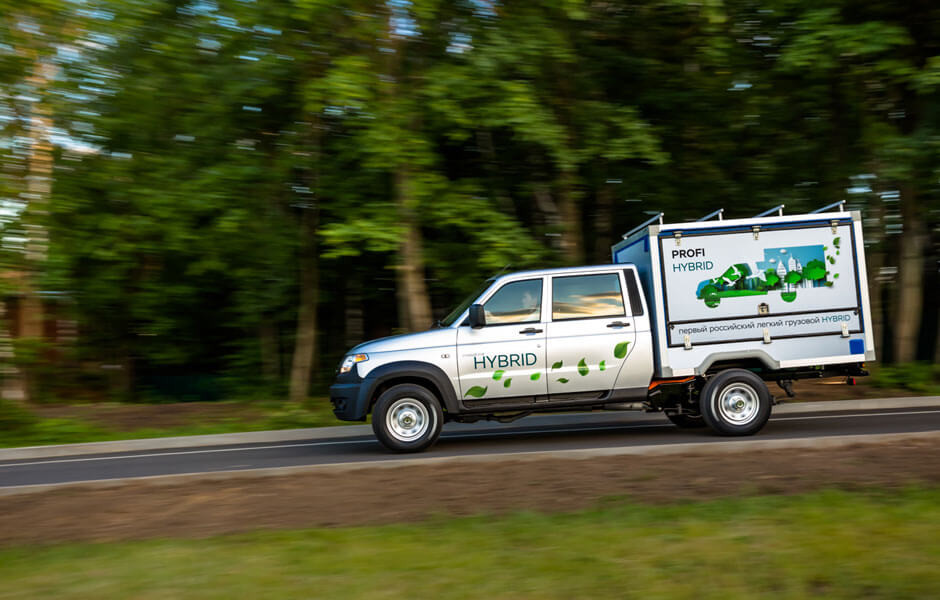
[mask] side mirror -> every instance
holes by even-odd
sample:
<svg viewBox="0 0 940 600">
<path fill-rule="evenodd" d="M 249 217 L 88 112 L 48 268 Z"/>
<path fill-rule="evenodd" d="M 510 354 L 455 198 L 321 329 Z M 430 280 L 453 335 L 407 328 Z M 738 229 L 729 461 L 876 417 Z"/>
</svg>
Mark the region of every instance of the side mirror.
<svg viewBox="0 0 940 600">
<path fill-rule="evenodd" d="M 486 323 L 483 305 L 479 304 L 472 304 L 469 308 L 469 314 L 468 318 L 470 326 L 475 329 L 483 327 Z"/>
</svg>

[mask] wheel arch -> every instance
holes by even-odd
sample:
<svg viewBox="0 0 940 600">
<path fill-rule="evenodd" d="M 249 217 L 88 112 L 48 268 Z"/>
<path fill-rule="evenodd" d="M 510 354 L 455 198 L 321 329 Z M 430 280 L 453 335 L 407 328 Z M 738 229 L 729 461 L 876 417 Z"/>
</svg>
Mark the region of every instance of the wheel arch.
<svg viewBox="0 0 940 600">
<path fill-rule="evenodd" d="M 448 413 L 459 413 L 457 398 L 450 380 L 442 369 L 434 364 L 418 361 L 398 361 L 383 365 L 374 369 L 366 376 L 360 389 L 359 404 L 363 416 L 370 413 L 378 397 L 385 391 L 395 385 L 404 384 L 415 384 L 426 388 L 438 398 L 444 411 Z"/>
<path fill-rule="evenodd" d="M 737 352 L 723 352 L 710 354 L 696 369 L 696 375 L 714 375 L 727 369 L 738 368 L 747 370 L 774 371 L 781 369 L 779 363 L 762 350 L 748 350 Z"/>
</svg>

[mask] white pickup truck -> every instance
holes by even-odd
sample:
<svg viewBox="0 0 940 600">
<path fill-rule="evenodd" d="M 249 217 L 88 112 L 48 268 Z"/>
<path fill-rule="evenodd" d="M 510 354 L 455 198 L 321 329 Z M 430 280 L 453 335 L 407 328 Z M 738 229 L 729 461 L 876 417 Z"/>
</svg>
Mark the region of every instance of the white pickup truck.
<svg viewBox="0 0 940 600">
<path fill-rule="evenodd" d="M 437 441 L 444 421 L 512 420 L 537 412 L 634 409 L 663 412 L 678 427 L 709 427 L 722 435 L 751 435 L 765 426 L 774 403 L 766 382 L 775 382 L 791 396 L 791 382 L 797 378 L 864 375 L 863 362 L 874 358 L 860 213 L 836 212 L 671 224 L 647 222 L 612 248 L 613 264 L 520 272 L 493 277 L 429 331 L 374 340 L 358 345 L 345 356 L 329 394 L 338 419 L 363 422 L 371 411 L 373 429 L 379 441 L 393 451 L 421 451 Z"/>
</svg>

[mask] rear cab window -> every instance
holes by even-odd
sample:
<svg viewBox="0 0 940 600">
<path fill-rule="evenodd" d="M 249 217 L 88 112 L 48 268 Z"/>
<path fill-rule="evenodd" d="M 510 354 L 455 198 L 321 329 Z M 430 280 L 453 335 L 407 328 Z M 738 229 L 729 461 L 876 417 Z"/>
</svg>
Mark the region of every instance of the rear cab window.
<svg viewBox="0 0 940 600">
<path fill-rule="evenodd" d="M 552 321 L 595 318 L 621 317 L 626 315 L 619 272 L 611 273 L 552 277 Z"/>
</svg>

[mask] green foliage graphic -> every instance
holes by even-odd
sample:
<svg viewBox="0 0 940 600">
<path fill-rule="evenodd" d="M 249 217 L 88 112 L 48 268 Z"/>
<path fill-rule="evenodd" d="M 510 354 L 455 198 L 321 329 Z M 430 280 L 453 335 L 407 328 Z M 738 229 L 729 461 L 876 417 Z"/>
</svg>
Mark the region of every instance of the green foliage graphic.
<svg viewBox="0 0 940 600">
<path fill-rule="evenodd" d="M 579 375 L 584 376 L 588 375 L 589 371 L 585 358 L 582 358 L 578 363 L 577 368 Z"/>
<path fill-rule="evenodd" d="M 558 378 L 557 381 L 563 384 L 565 384 L 569 382 L 569 379 L 565 378 Z"/>
<path fill-rule="evenodd" d="M 488 387 L 473 386 L 465 392 L 465 396 L 471 396 L 475 398 L 481 398 L 486 394 Z"/>
<path fill-rule="evenodd" d="M 512 378 L 510 377 L 511 378 L 506 378 L 503 383 L 504 388 L 509 388 L 511 384 Z"/>
<path fill-rule="evenodd" d="M 563 361 L 560 360 L 552 364 L 551 369 L 552 370 L 560 369 L 563 365 Z"/>
<path fill-rule="evenodd" d="M 803 278 L 812 281 L 820 280 L 825 278 L 827 271 L 824 263 L 817 259 L 815 259 L 808 262 L 804 267 L 802 273 Z"/>
<path fill-rule="evenodd" d="M 541 373 L 537 372 L 530 374 L 530 380 L 535 381 L 539 380 L 541 375 Z"/>
<path fill-rule="evenodd" d="M 619 359 L 623 359 L 627 354 L 628 347 L 630 343 L 629 341 L 625 341 L 617 344 L 614 349 L 614 354 L 615 358 Z"/>
<path fill-rule="evenodd" d="M 499 370 L 495 371 L 492 377 L 495 381 L 501 379 L 505 372 L 504 370 Z"/>
<path fill-rule="evenodd" d="M 600 362 L 598 367 L 600 371 L 605 371 L 606 369 L 606 361 L 604 360 L 600 361 Z"/>
</svg>

